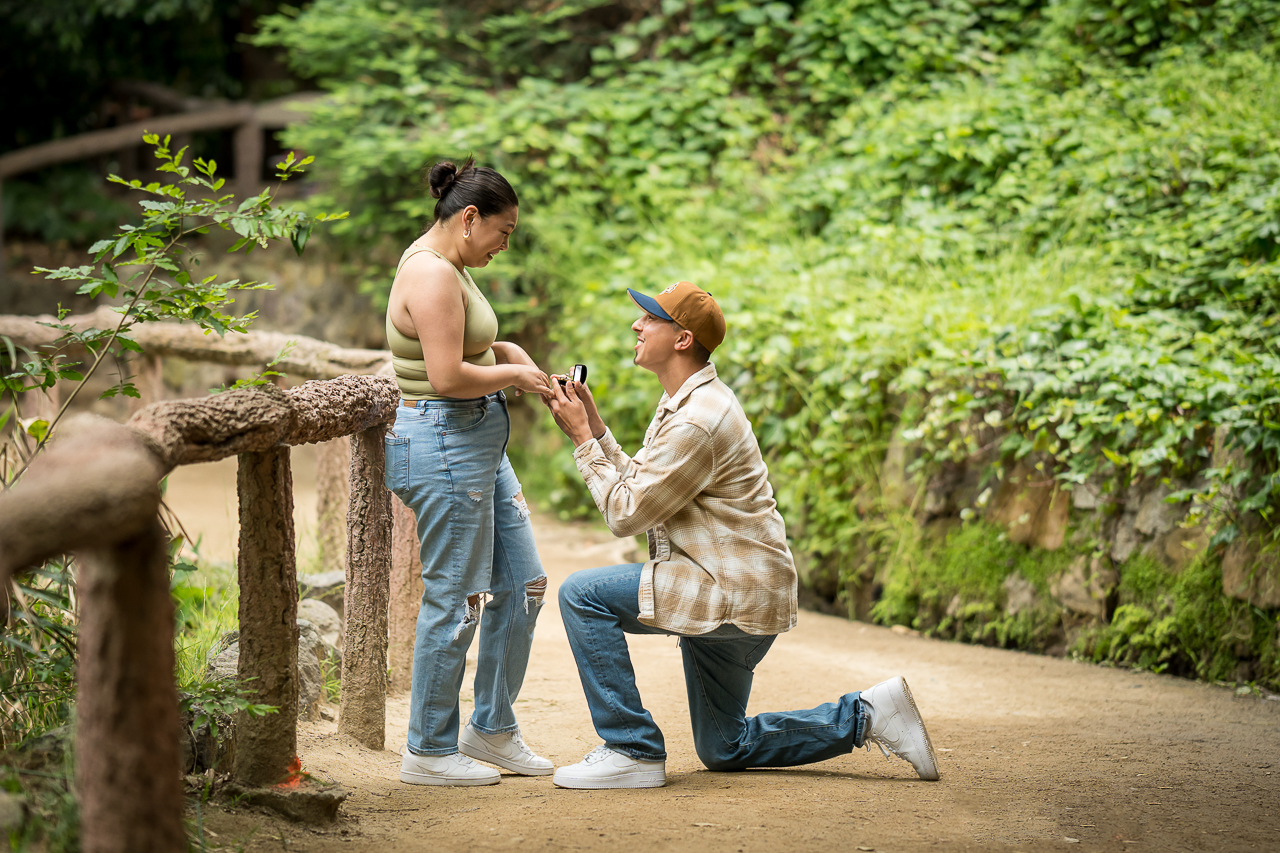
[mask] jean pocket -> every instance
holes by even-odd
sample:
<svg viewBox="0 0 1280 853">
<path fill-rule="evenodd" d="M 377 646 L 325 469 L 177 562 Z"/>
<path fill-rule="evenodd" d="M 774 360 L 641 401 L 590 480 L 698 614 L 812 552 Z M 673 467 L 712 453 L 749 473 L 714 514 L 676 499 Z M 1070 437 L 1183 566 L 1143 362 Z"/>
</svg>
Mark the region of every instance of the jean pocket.
<svg viewBox="0 0 1280 853">
<path fill-rule="evenodd" d="M 457 409 L 444 409 L 441 417 L 442 435 L 450 435 L 475 429 L 483 423 L 487 415 L 487 406 L 481 406 Z"/>
<path fill-rule="evenodd" d="M 384 483 L 389 490 L 398 495 L 407 492 L 409 483 L 409 437 L 398 436 L 393 433 L 388 433 L 384 439 L 385 456 Z"/>
</svg>

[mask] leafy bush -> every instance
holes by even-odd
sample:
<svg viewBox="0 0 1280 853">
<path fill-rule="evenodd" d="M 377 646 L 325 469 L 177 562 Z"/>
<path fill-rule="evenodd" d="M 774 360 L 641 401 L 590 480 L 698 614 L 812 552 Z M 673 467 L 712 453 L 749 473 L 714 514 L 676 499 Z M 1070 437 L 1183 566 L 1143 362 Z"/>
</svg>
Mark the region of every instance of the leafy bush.
<svg viewBox="0 0 1280 853">
<path fill-rule="evenodd" d="M 1111 623 L 1084 634 L 1077 641 L 1072 652 L 1085 659 L 1210 680 L 1258 682 L 1273 690 L 1280 689 L 1280 617 L 1222 595 L 1222 573 L 1212 560 L 1201 559 L 1177 576 L 1140 556 L 1127 563 L 1121 575 L 1120 601 Z"/>
<path fill-rule="evenodd" d="M 1116 493 L 1138 480 L 1169 479 L 1200 520 L 1222 528 L 1218 547 L 1244 512 L 1272 520 L 1280 498 L 1280 384 L 1276 348 L 1280 245 L 1280 79 L 1275 5 L 1249 0 L 1196 5 L 1089 0 L 702 2 L 666 1 L 648 14 L 607 16 L 622 4 L 503 5 L 499 24 L 476 18 L 444 31 L 426 23 L 450 14 L 441 2 L 320 0 L 300 12 L 268 20 L 262 42 L 286 46 L 297 69 L 314 74 L 333 96 L 289 138 L 329 162 L 322 204 L 353 208 L 340 236 L 373 292 L 386 294 L 395 255 L 429 216 L 430 203 L 409 178 L 437 159 L 473 152 L 513 180 L 524 209 L 515 247 L 485 274 L 507 329 L 548 342 L 551 369 L 587 361 L 596 398 L 624 446 L 637 446 L 659 392 L 654 381 L 631 366 L 628 287 L 658 289 L 681 277 L 708 287 L 725 309 L 731 333 L 715 361 L 723 378 L 738 389 L 762 443 L 797 550 L 853 581 L 878 572 L 887 593 L 877 619 L 906 619 L 965 589 L 942 547 L 922 544 L 921 533 L 882 487 L 883 461 L 895 441 L 919 476 L 981 458 L 1001 467 L 1035 452 L 1047 477 Z M 940 618 L 927 627 L 965 639 L 1035 646 L 1044 625 L 1001 621 L 995 572 L 944 629 Z M 548 453 L 536 477 L 561 513 L 590 512 L 590 502 L 558 437 L 532 436 L 530 463 Z M 1139 628 L 1138 610 L 1125 610 L 1126 623 L 1163 655 L 1180 634 L 1147 629 L 1165 617 L 1146 603 L 1155 622 Z M 591 24 L 590 52 L 564 59 L 563 33 Z M 500 48 L 515 14 L 536 34 L 522 49 Z M 1026 559 L 1031 578 L 1054 559 L 981 552 L 997 566 Z M 343 48 L 327 51 L 322 34 L 347 31 Z M 1238 451 L 1237 463 L 1212 467 L 1225 444 Z"/>
</svg>

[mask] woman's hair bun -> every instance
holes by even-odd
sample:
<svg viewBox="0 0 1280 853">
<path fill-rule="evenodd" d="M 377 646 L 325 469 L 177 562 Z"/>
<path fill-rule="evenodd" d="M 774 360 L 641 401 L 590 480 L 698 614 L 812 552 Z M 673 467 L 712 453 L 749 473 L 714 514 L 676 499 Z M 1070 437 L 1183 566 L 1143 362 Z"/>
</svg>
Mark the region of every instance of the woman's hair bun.
<svg viewBox="0 0 1280 853">
<path fill-rule="evenodd" d="M 429 169 L 428 180 L 429 192 L 432 198 L 441 199 L 452 189 L 456 181 L 469 169 L 474 169 L 473 160 L 469 159 L 460 168 L 450 161 L 442 161 L 437 163 Z"/>
<path fill-rule="evenodd" d="M 458 171 L 454 163 L 447 161 L 442 161 L 431 167 L 428 177 L 429 191 L 432 198 L 441 199 L 452 187 L 456 179 Z"/>
</svg>

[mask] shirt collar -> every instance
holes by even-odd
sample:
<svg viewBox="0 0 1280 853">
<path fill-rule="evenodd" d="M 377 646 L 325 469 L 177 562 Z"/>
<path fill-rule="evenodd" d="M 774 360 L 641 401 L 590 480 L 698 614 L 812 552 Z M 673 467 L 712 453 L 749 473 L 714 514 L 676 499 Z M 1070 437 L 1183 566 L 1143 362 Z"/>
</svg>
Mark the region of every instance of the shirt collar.
<svg viewBox="0 0 1280 853">
<path fill-rule="evenodd" d="M 677 391 L 674 396 L 669 396 L 664 392 L 658 406 L 658 412 L 663 414 L 676 411 L 683 402 L 687 399 L 694 389 L 717 378 L 717 372 L 713 363 L 709 362 L 706 366 L 688 378 Z"/>
</svg>

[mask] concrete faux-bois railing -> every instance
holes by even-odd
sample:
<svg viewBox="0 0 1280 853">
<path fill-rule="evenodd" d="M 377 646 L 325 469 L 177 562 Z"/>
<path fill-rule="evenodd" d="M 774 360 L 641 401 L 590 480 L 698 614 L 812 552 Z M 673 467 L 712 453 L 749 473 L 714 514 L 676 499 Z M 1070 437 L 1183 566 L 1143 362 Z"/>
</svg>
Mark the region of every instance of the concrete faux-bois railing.
<svg viewBox="0 0 1280 853">
<path fill-rule="evenodd" d="M 384 433 L 394 419 L 400 392 L 386 376 L 348 375 L 283 390 L 270 386 L 231 391 L 205 398 L 154 403 L 138 411 L 123 425 L 87 414 L 72 418 L 16 485 L 0 496 L 0 583 L 58 554 L 76 552 L 80 557 L 79 591 L 81 604 L 78 674 L 76 784 L 81 802 L 82 845 L 86 853 L 139 853 L 186 850 L 180 775 L 178 698 L 174 677 L 174 607 L 169 589 L 167 541 L 158 519 L 161 479 L 177 466 L 238 456 L 240 679 L 251 702 L 275 705 L 280 712 L 263 716 L 238 715 L 233 777 L 244 785 L 271 785 L 286 777 L 297 754 L 297 582 L 289 447 L 351 436 L 345 604 L 345 633 L 339 730 L 376 750 L 384 747 L 393 504 L 383 483 Z"/>
</svg>

